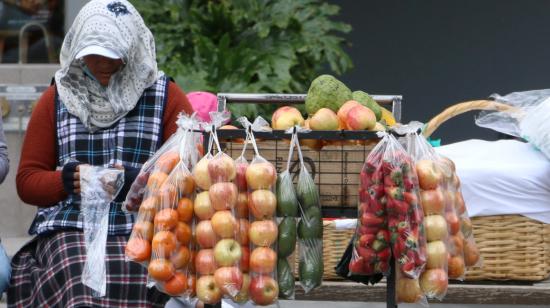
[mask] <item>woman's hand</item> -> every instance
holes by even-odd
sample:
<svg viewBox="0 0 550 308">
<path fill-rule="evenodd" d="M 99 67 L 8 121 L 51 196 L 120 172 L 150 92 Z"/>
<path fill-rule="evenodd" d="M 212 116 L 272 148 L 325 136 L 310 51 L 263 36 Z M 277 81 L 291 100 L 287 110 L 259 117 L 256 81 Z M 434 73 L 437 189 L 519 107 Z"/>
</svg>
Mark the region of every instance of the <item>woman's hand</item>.
<svg viewBox="0 0 550 308">
<path fill-rule="evenodd" d="M 74 177 L 73 186 L 74 188 L 73 193 L 76 194 L 80 194 L 80 165 L 78 165 L 77 167 L 76 165 L 76 170 L 74 173 Z"/>
</svg>

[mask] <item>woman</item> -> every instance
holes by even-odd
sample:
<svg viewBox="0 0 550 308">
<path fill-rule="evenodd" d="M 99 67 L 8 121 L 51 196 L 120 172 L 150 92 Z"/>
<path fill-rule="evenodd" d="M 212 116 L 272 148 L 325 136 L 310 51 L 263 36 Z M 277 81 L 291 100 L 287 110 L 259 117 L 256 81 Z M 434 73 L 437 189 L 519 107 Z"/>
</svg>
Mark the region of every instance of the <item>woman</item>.
<svg viewBox="0 0 550 308">
<path fill-rule="evenodd" d="M 19 196 L 24 202 L 37 206 L 38 210 L 29 232 L 37 236 L 17 253 L 12 260 L 12 276 L 8 293 L 8 305 L 22 307 L 36 306 L 79 307 L 162 307 L 168 298 L 153 289 L 146 289 L 146 270 L 138 264 L 125 261 L 124 248 L 134 221 L 132 215 L 121 211 L 121 204 L 129 187 L 143 163 L 175 132 L 177 115 L 182 111 L 189 113 L 193 112 L 183 92 L 161 72 L 157 70 L 153 36 L 134 7 L 127 1 L 95 0 L 89 2 L 79 13 L 65 38 L 60 55 L 61 69 L 55 73 L 55 84 L 45 91 L 32 115 L 27 130 L 16 180 Z M 125 171 L 125 187 L 110 206 L 108 236 L 106 247 L 107 292 L 104 298 L 93 297 L 91 289 L 82 284 L 81 277 L 86 253 L 82 229 L 83 222 L 79 207 L 79 164 L 87 164 L 100 166 L 121 165 Z"/>
<path fill-rule="evenodd" d="M 0 184 L 3 182 L 9 170 L 9 163 L 7 147 L 6 139 L 3 130 L 2 111 L 0 105 Z M 0 241 L 0 298 L 2 298 L 2 294 L 6 289 L 8 285 L 10 277 L 10 262 Z"/>
</svg>

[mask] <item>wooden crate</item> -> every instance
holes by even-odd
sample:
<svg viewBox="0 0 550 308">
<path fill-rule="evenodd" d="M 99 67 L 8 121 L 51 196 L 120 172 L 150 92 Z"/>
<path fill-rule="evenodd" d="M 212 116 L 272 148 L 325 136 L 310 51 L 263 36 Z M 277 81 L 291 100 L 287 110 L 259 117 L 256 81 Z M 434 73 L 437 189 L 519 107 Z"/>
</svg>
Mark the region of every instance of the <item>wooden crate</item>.
<svg viewBox="0 0 550 308">
<path fill-rule="evenodd" d="M 358 200 L 359 176 L 363 163 L 377 141 L 373 140 L 366 145 L 325 145 L 320 152 L 312 150 L 307 147 L 302 147 L 304 162 L 311 173 L 319 190 L 322 207 L 356 209 Z M 258 148 L 261 155 L 275 165 L 278 173 L 283 172 L 286 168 L 289 151 L 289 140 L 265 140 L 258 142 Z M 235 159 L 241 155 L 243 145 L 235 142 L 227 142 L 222 145 L 226 153 Z M 290 171 L 296 180 L 300 164 L 296 150 L 291 161 Z M 252 146 L 248 146 L 246 156 L 250 163 L 253 156 Z"/>
</svg>

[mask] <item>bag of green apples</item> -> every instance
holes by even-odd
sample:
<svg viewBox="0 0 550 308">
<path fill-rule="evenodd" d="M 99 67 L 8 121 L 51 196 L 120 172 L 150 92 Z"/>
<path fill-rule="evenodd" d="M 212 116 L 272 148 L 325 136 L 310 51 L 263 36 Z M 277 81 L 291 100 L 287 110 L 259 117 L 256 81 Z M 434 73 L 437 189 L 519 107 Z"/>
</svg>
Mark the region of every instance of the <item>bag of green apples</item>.
<svg viewBox="0 0 550 308">
<path fill-rule="evenodd" d="M 254 304 L 259 305 L 269 305 L 275 303 L 278 297 L 279 291 L 276 268 L 277 262 L 276 244 L 278 232 L 276 221 L 276 208 L 277 200 L 274 192 L 275 190 L 277 175 L 275 167 L 268 161 L 259 154 L 253 131 L 249 129 L 250 138 L 255 154 L 253 159 L 246 170 L 245 176 L 248 189 L 248 201 L 250 222 L 249 233 L 250 257 L 249 272 L 250 278 L 249 295 Z M 257 118 L 255 124 L 260 120 Z"/>
<path fill-rule="evenodd" d="M 294 142 L 297 150 L 300 163 L 300 169 L 296 189 L 296 193 L 299 204 L 300 219 L 297 230 L 299 253 L 299 261 L 298 268 L 299 282 L 306 294 L 315 288 L 321 286 L 324 269 L 323 256 L 323 226 L 319 191 L 304 163 L 303 157 L 297 135 L 295 133 Z"/>
<path fill-rule="evenodd" d="M 205 304 L 217 304 L 224 297 L 233 298 L 240 292 L 243 282 L 243 276 L 240 266 L 242 255 L 241 246 L 237 240 L 239 236 L 239 227 L 237 222 L 235 210 L 238 193 L 237 187 L 234 183 L 236 176 L 236 166 L 234 160 L 222 151 L 217 137 L 216 130 L 226 120 L 226 113 L 211 113 L 212 124 L 204 127 L 205 131 L 210 131 L 210 136 L 218 152 L 214 157 L 210 152 L 198 162 L 193 171 L 196 184 L 202 191 L 197 194 L 194 207 L 196 217 L 200 220 L 196 227 L 196 240 L 200 248 L 195 257 L 195 268 L 197 273 L 196 292 L 198 299 Z"/>
</svg>

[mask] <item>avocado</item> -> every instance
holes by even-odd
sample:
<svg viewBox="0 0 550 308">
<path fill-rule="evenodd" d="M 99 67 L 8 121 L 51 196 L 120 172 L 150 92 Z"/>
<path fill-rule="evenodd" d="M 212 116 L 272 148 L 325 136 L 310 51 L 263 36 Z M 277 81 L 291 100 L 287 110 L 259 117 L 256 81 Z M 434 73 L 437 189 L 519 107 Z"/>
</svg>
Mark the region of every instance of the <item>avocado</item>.
<svg viewBox="0 0 550 308">
<path fill-rule="evenodd" d="M 285 258 L 291 255 L 295 249 L 296 243 L 296 235 L 297 237 L 296 230 L 297 226 L 296 225 L 296 219 L 293 217 L 285 217 L 280 223 L 278 227 L 278 256 Z"/>
<path fill-rule="evenodd" d="M 302 217 L 298 225 L 298 237 L 301 239 L 322 239 L 323 229 L 323 225 L 322 220 L 321 211 L 319 207 L 310 207 L 304 212 Z"/>
<path fill-rule="evenodd" d="M 277 275 L 279 287 L 279 297 L 286 299 L 293 299 L 294 297 L 295 285 L 295 281 L 293 273 L 291 268 L 286 258 L 278 258 L 277 265 Z"/>
<path fill-rule="evenodd" d="M 320 205 L 319 200 L 319 192 L 315 184 L 313 179 L 306 168 L 303 166 L 300 172 L 296 189 L 298 199 L 303 210 L 307 209 L 311 207 L 317 207 Z"/>
<path fill-rule="evenodd" d="M 291 175 L 288 170 L 282 173 L 277 179 L 276 189 L 277 203 L 277 216 L 282 217 L 290 216 L 291 217 L 296 217 L 298 213 L 298 202 L 294 188 Z"/>
<path fill-rule="evenodd" d="M 354 91 L 352 94 L 352 99 L 367 107 L 372 110 L 376 117 L 376 121 L 380 121 L 382 117 L 382 111 L 380 106 L 368 93 L 361 91 Z"/>
<path fill-rule="evenodd" d="M 299 280 L 306 294 L 312 289 L 321 285 L 324 268 L 323 261 L 322 239 L 314 239 L 300 242 L 300 252 L 301 250 L 299 266 Z"/>
</svg>

